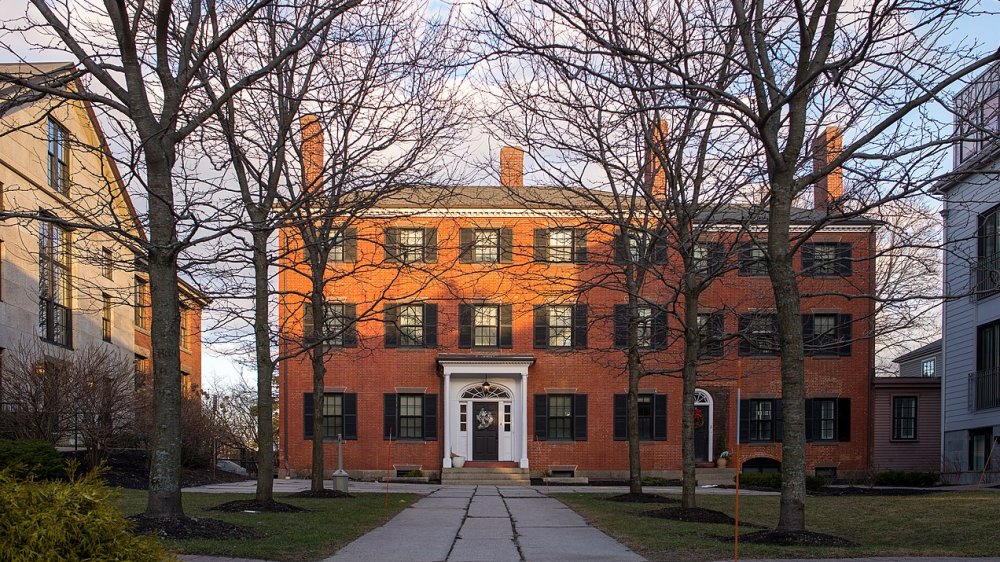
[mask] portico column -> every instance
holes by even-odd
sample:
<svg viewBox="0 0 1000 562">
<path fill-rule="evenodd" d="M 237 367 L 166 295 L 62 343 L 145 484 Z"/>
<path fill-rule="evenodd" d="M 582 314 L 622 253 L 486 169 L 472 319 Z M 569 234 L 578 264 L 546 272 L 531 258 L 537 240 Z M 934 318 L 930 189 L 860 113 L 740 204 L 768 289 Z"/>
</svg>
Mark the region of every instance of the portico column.
<svg viewBox="0 0 1000 562">
<path fill-rule="evenodd" d="M 446 369 L 443 376 L 444 382 L 444 389 L 443 406 L 444 410 L 443 445 L 444 450 L 442 468 L 452 468 L 450 440 L 450 434 L 452 425 L 451 420 L 452 413 L 450 403 L 450 375 Z"/>
<path fill-rule="evenodd" d="M 527 380 L 527 368 L 521 377 L 520 392 L 520 401 L 521 451 L 519 464 L 520 468 L 529 468 L 529 463 L 527 455 L 528 439 L 528 422 L 527 407 L 528 403 Z"/>
</svg>

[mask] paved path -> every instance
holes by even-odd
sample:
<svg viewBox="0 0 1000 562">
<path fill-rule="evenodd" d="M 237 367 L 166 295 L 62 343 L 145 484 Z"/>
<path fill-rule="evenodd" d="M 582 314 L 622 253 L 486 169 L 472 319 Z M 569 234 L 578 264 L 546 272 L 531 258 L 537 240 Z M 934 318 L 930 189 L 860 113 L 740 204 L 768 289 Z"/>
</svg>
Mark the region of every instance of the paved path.
<svg viewBox="0 0 1000 562">
<path fill-rule="evenodd" d="M 499 487 L 493 486 L 457 487 L 443 488 L 433 492 L 402 512 L 383 526 L 372 531 L 348 545 L 325 562 L 433 562 L 454 561 L 471 562 L 538 561 L 642 561 L 641 557 L 607 535 L 586 523 L 583 518 L 556 500 L 528 487 Z"/>
</svg>

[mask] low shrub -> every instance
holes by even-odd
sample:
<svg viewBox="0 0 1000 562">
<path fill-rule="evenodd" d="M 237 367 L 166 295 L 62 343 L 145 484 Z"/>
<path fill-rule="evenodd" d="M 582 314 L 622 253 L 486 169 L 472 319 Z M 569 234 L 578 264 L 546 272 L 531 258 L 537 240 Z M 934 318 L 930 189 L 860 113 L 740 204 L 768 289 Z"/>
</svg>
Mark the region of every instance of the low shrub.
<svg viewBox="0 0 1000 562">
<path fill-rule="evenodd" d="M 66 481 L 37 481 L 33 479 L 21 480 L 5 470 L 0 472 L 0 560 L 15 562 L 45 562 L 53 560 L 102 560 L 118 562 L 135 562 L 175 560 L 153 537 L 145 536 L 138 537 L 131 533 L 131 525 L 109 501 L 115 494 L 100 481 L 96 472 Z"/>
<path fill-rule="evenodd" d="M 405 477 L 423 477 L 424 473 L 419 469 L 414 469 L 416 470 L 411 470 L 406 473 L 405 472 Z"/>
<path fill-rule="evenodd" d="M 773 489 L 777 490 L 781 488 L 781 473 L 740 473 L 740 485 L 746 487 L 756 487 Z M 825 485 L 826 481 L 821 477 L 811 476 L 806 475 L 806 486 L 807 490 L 815 490 Z"/>
<path fill-rule="evenodd" d="M 33 476 L 39 479 L 49 479 L 61 477 L 66 471 L 61 457 L 52 444 L 46 441 L 38 440 L 0 440 L 0 470 L 7 469 L 12 477 L 21 479 Z"/>
<path fill-rule="evenodd" d="M 886 471 L 878 473 L 875 478 L 875 484 L 881 486 L 927 487 L 936 485 L 940 479 L 940 475 L 932 471 Z"/>
</svg>

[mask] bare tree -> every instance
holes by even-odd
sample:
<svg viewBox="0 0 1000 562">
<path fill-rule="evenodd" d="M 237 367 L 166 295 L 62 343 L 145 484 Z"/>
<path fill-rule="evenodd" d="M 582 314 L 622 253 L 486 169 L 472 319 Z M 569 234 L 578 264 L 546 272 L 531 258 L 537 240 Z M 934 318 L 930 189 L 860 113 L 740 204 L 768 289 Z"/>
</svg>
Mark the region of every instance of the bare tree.
<svg viewBox="0 0 1000 562">
<path fill-rule="evenodd" d="M 181 386 L 179 348 L 178 256 L 191 240 L 178 232 L 184 216 L 176 206 L 178 181 L 189 171 L 178 168 L 185 139 L 202 126 L 229 98 L 273 71 L 284 59 L 306 46 L 340 14 L 359 3 L 355 0 L 332 2 L 307 1 L 279 9 L 275 15 L 311 23 L 302 26 L 302 32 L 272 57 L 232 82 L 213 103 L 200 103 L 191 94 L 200 87 L 199 81 L 214 52 L 224 45 L 249 39 L 247 29 L 278 23 L 263 17 L 265 7 L 279 5 L 272 0 L 248 0 L 222 6 L 201 0 L 115 3 L 111 4 L 52 4 L 43 0 L 31 0 L 32 13 L 20 25 L 8 24 L 7 31 L 41 34 L 46 46 L 59 45 L 80 68 L 47 81 L 30 81 L 14 77 L 13 82 L 27 89 L 57 97 L 85 100 L 126 118 L 138 140 L 129 161 L 141 162 L 143 174 L 138 179 L 148 203 L 149 237 L 143 248 L 148 256 L 151 300 L 154 379 L 154 439 L 151 458 L 147 517 L 183 517 L 179 482 Z M 77 92 L 61 86 L 83 75 L 95 82 L 89 89 Z"/>
</svg>

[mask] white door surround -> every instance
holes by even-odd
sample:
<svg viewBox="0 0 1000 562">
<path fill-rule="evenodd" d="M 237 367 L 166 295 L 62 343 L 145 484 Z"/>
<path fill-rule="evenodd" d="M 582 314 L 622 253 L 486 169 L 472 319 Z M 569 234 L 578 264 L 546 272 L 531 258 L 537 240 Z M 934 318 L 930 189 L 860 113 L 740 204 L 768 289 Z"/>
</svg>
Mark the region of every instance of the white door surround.
<svg viewBox="0 0 1000 562">
<path fill-rule="evenodd" d="M 528 468 L 527 449 L 528 438 L 527 407 L 528 401 L 527 388 L 528 368 L 535 362 L 532 355 L 499 355 L 439 354 L 438 359 L 443 380 L 443 424 L 443 440 L 444 452 L 442 463 L 444 468 L 452 468 L 451 452 L 472 459 L 472 424 L 476 423 L 472 402 L 498 402 L 499 445 L 498 458 L 502 461 L 515 461 L 522 468 Z M 490 382 L 486 389 L 484 382 Z"/>
<path fill-rule="evenodd" d="M 714 407 L 713 400 L 710 393 L 702 389 L 696 389 L 694 395 L 694 406 L 707 406 L 708 416 L 707 414 L 708 450 L 708 459 L 711 460 L 715 458 L 714 443 Z"/>
</svg>

